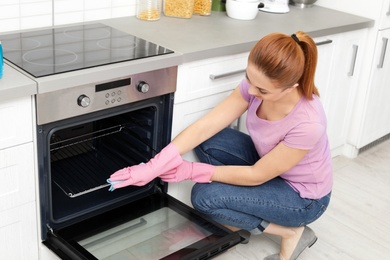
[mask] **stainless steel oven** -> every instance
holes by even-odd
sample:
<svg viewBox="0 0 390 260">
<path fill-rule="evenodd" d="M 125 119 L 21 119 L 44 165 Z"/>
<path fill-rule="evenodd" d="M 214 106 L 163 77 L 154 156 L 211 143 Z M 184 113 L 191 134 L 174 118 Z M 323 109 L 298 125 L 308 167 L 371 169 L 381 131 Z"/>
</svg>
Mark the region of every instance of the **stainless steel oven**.
<svg viewBox="0 0 390 260">
<path fill-rule="evenodd" d="M 158 178 L 141 187 L 131 186 L 110 192 L 106 181 L 112 173 L 124 167 L 148 161 L 170 141 L 174 94 L 176 88 L 177 66 L 164 68 L 133 74 L 126 74 L 119 77 L 90 78 L 88 83 L 66 88 L 56 88 L 52 91 L 43 91 L 36 96 L 40 225 L 42 242 L 62 259 L 209 259 L 242 241 L 239 235 L 204 217 L 196 211 L 167 194 L 167 185 Z M 2 40 L 7 60 L 27 73 L 39 83 L 56 74 L 63 75 L 72 71 L 110 64 L 172 53 L 170 50 L 128 35 L 103 25 L 90 25 L 79 28 L 73 27 L 9 35 L 8 40 Z M 53 44 L 42 43 L 41 39 L 48 39 Z M 26 50 L 15 50 L 25 45 Z M 47 64 L 59 62 L 52 66 Z"/>
</svg>

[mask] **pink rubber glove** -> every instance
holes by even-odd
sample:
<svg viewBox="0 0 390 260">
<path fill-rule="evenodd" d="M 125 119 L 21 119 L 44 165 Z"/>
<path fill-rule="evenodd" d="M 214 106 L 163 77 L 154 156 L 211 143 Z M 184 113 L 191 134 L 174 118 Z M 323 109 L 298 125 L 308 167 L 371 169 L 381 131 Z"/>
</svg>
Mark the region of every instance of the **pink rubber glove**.
<svg viewBox="0 0 390 260">
<path fill-rule="evenodd" d="M 202 183 L 209 183 L 212 176 L 215 170 L 215 166 L 208 164 L 196 162 L 190 162 L 183 160 L 183 163 L 179 165 L 176 169 L 172 169 L 172 170 L 164 173 L 159 176 L 163 181 L 168 182 L 179 182 L 185 180 L 191 179 L 195 182 Z"/>
<path fill-rule="evenodd" d="M 120 188 L 131 185 L 139 186 L 143 186 L 151 181 L 159 175 L 163 173 L 171 170 L 175 168 L 180 165 L 183 161 L 176 147 L 173 143 L 169 143 L 164 149 L 148 162 L 144 164 L 135 165 L 130 167 L 127 167 L 116 172 L 110 176 L 109 181 L 114 183 L 113 188 L 115 189 Z"/>
</svg>

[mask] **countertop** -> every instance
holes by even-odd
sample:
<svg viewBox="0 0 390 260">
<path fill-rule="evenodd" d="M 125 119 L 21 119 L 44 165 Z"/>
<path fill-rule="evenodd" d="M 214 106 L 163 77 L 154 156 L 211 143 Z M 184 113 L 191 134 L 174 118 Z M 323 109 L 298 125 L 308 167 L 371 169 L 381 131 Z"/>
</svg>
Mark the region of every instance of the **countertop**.
<svg viewBox="0 0 390 260">
<path fill-rule="evenodd" d="M 0 101 L 5 99 L 54 91 L 84 85 L 93 82 L 102 82 L 113 79 L 170 66 L 176 66 L 186 62 L 227 55 L 235 54 L 249 51 L 256 42 L 265 35 L 275 31 L 291 34 L 299 30 L 304 31 L 314 37 L 318 37 L 371 27 L 374 25 L 374 20 L 316 6 L 302 9 L 290 5 L 290 12 L 285 14 L 276 14 L 260 12 L 254 20 L 247 21 L 243 20 L 236 20 L 228 17 L 225 12 L 214 12 L 209 16 L 203 16 L 193 15 L 191 19 L 185 19 L 162 16 L 159 21 L 142 21 L 133 16 L 90 22 L 89 23 L 100 22 L 145 39 L 172 50 L 176 53 L 156 57 L 120 63 L 35 79 L 37 87 L 26 77 L 16 72 L 7 66 L 3 77 L 0 81 Z M 26 85 L 23 91 L 23 80 Z"/>
<path fill-rule="evenodd" d="M 4 72 L 3 76 L 0 80 L 0 102 L 2 102 L 14 99 L 21 97 L 31 96 L 37 93 L 37 83 L 31 79 L 17 71 L 17 70 L 11 67 L 4 63 Z"/>
<path fill-rule="evenodd" d="M 274 32 L 282 32 L 287 34 L 291 34 L 299 30 L 306 32 L 313 37 L 317 37 L 370 27 L 374 25 L 373 20 L 329 9 L 316 6 L 309 8 L 301 8 L 290 6 L 290 12 L 283 14 L 266 13 L 260 11 L 254 20 L 237 20 L 228 17 L 225 12 L 214 12 L 209 16 L 203 16 L 193 15 L 191 19 L 182 19 L 163 16 L 160 20 L 152 22 L 141 21 L 134 17 L 111 19 L 103 22 L 106 24 L 169 48 L 183 54 L 183 62 L 188 62 L 196 60 L 232 54 L 249 51 L 258 40 L 267 34 Z"/>
</svg>

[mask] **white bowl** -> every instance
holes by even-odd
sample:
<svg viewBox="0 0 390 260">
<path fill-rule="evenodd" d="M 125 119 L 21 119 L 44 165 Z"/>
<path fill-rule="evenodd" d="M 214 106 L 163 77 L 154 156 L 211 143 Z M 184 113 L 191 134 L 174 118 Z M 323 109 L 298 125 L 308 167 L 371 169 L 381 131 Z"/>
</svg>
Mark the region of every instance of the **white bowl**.
<svg viewBox="0 0 390 260">
<path fill-rule="evenodd" d="M 228 16 L 235 19 L 244 20 L 251 20 L 256 18 L 256 17 L 259 12 L 258 6 L 260 2 L 259 0 L 226 0 L 226 11 Z"/>
</svg>

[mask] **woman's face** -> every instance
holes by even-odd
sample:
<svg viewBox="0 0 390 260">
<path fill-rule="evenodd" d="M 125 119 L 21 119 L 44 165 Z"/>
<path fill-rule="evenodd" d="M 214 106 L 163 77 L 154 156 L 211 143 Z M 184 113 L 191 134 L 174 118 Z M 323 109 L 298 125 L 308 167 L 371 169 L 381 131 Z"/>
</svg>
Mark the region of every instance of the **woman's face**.
<svg viewBox="0 0 390 260">
<path fill-rule="evenodd" d="M 246 77 L 249 83 L 250 83 L 250 87 L 248 91 L 249 94 L 263 100 L 273 101 L 277 101 L 289 94 L 298 84 L 290 87 L 282 87 L 275 82 L 271 80 L 271 79 L 264 75 L 264 73 L 257 69 L 257 67 L 249 63 L 246 70 Z"/>
</svg>

